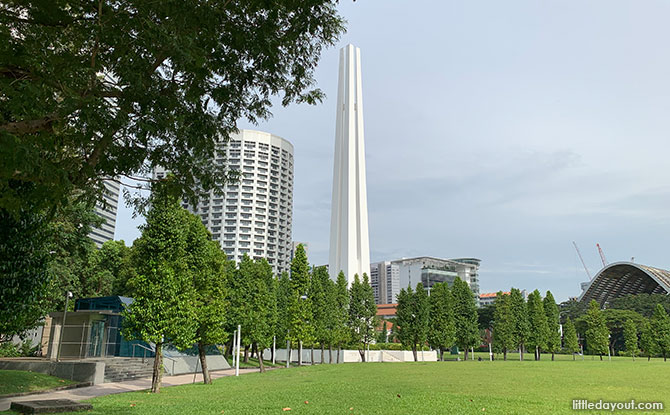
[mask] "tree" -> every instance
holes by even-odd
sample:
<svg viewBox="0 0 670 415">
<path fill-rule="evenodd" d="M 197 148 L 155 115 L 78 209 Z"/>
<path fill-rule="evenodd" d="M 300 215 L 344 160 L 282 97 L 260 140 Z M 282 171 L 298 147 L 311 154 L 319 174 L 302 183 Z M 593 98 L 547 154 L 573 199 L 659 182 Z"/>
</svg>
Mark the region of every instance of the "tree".
<svg viewBox="0 0 670 415">
<path fill-rule="evenodd" d="M 355 277 L 349 291 L 349 326 L 351 339 L 357 346 L 363 362 L 365 362 L 365 351 L 367 346 L 374 338 L 374 333 L 376 325 L 376 305 L 374 299 L 374 293 L 369 283 L 368 275 L 364 273 L 362 282 L 356 273 Z"/>
<path fill-rule="evenodd" d="M 480 338 L 478 330 L 477 313 L 475 300 L 472 292 L 466 282 L 457 277 L 454 281 L 452 288 L 455 334 L 455 344 L 465 352 L 464 359 L 468 359 L 469 348 L 478 345 Z"/>
<path fill-rule="evenodd" d="M 11 340 L 14 335 L 19 335 L 38 325 L 41 318 L 49 312 L 50 308 L 48 297 L 51 278 L 49 271 L 50 254 L 49 245 L 49 226 L 46 216 L 27 210 L 16 216 L 10 215 L 6 210 L 0 210 L 0 282 L 0 343 Z"/>
<path fill-rule="evenodd" d="M 504 294 L 501 290 L 497 294 L 495 302 L 495 308 L 493 320 L 494 334 L 494 348 L 502 352 L 504 360 L 507 360 L 507 352 L 517 346 L 514 336 L 515 323 L 513 319 L 510 300 L 510 295 Z"/>
<path fill-rule="evenodd" d="M 291 311 L 290 318 L 289 338 L 293 342 L 297 342 L 301 353 L 302 351 L 302 343 L 313 341 L 314 332 L 312 308 L 312 300 L 308 297 L 311 281 L 306 253 L 302 244 L 299 244 L 291 265 L 291 283 L 292 291 L 291 302 L 289 307 Z"/>
<path fill-rule="evenodd" d="M 290 328 L 291 317 L 290 312 L 291 302 L 293 297 L 291 283 L 288 272 L 283 272 L 280 276 L 276 284 L 277 286 L 276 303 L 277 313 L 277 320 L 275 328 L 275 333 L 278 343 L 283 345 L 289 340 L 288 336 L 288 332 Z M 287 350 L 287 360 L 290 360 L 290 346 Z"/>
<path fill-rule="evenodd" d="M 264 349 L 270 346 L 272 342 L 273 332 L 274 306 L 275 300 L 272 291 L 273 285 L 272 278 L 273 280 L 272 268 L 264 257 L 254 262 L 251 284 L 248 326 L 248 333 L 249 341 L 257 352 L 260 371 L 265 372 L 262 353 Z"/>
<path fill-rule="evenodd" d="M 334 336 L 334 341 L 337 345 L 338 349 L 337 358 L 337 362 L 339 363 L 342 346 L 348 342 L 350 338 L 350 331 L 348 326 L 349 316 L 349 303 L 350 299 L 349 295 L 347 279 L 342 271 L 340 271 L 337 277 L 335 289 L 335 300 L 337 308 Z"/>
<path fill-rule="evenodd" d="M 238 120 L 245 118 L 253 122 L 270 117 L 271 96 L 280 95 L 282 106 L 294 102 L 316 103 L 323 97 L 319 90 L 309 90 L 316 83 L 313 74 L 323 48 L 335 44 L 344 29 L 343 19 L 337 14 L 337 0 L 273 3 L 257 0 L 188 3 L 172 2 L 127 2 L 74 0 L 66 2 L 9 2 L 0 11 L 0 90 L 4 100 L 0 117 L 0 148 L 12 150 L 0 153 L 0 207 L 18 213 L 31 202 L 41 208 L 59 205 L 77 188 L 83 198 L 92 195 L 102 196 L 104 179 L 147 173 L 159 165 L 174 173 L 183 194 L 195 200 L 197 187 L 206 190 L 219 188 L 229 177 L 224 166 L 217 166 L 213 159 L 215 144 L 228 139 Z M 18 192 L 11 184 L 16 182 L 32 184 L 26 192 Z"/>
<path fill-rule="evenodd" d="M 224 343 L 227 337 L 225 329 L 226 313 L 228 306 L 226 299 L 226 282 L 228 278 L 228 273 L 232 271 L 232 266 L 216 241 L 212 241 L 209 233 L 198 216 L 188 213 L 187 252 L 186 257 L 192 278 L 192 283 L 195 291 L 194 306 L 195 318 L 197 322 L 195 340 L 197 344 L 204 384 L 212 384 L 206 357 L 207 346 Z"/>
<path fill-rule="evenodd" d="M 572 320 L 568 317 L 563 327 L 563 335 L 564 345 L 565 349 L 573 355 L 573 360 L 575 360 L 575 353 L 579 352 L 579 346 L 577 334 Z"/>
<path fill-rule="evenodd" d="M 631 355 L 634 362 L 635 356 L 638 351 L 638 338 L 637 327 L 631 318 L 626 320 L 624 324 L 623 335 L 624 335 L 626 351 L 628 351 Z"/>
<path fill-rule="evenodd" d="M 453 301 L 450 289 L 446 283 L 439 283 L 432 286 L 431 294 L 429 298 L 428 331 L 428 341 L 430 346 L 434 349 L 439 350 L 439 357 L 442 362 L 444 359 L 444 351 L 449 349 L 454 344 L 455 332 L 455 327 L 453 311 Z"/>
<path fill-rule="evenodd" d="M 648 360 L 658 352 L 657 349 L 658 349 L 656 339 L 651 325 L 649 320 L 645 319 L 641 327 L 640 346 L 645 355 L 648 357 Z"/>
<path fill-rule="evenodd" d="M 547 345 L 547 340 L 549 333 L 549 329 L 545 312 L 541 296 L 538 290 L 534 290 L 528 297 L 527 305 L 529 326 L 530 330 L 527 344 L 535 350 L 535 360 L 540 360 L 541 355 L 541 351 L 545 349 Z"/>
<path fill-rule="evenodd" d="M 178 198 L 162 182 L 155 186 L 150 199 L 151 207 L 146 216 L 146 223 L 140 227 L 142 234 L 135 242 L 137 274 L 131 280 L 135 294 L 134 301 L 124 313 L 124 322 L 122 334 L 127 340 L 138 339 L 155 344 L 155 354 L 152 384 L 152 392 L 159 393 L 162 376 L 162 347 L 167 340 L 179 348 L 187 348 L 192 346 L 195 340 L 197 322 L 194 308 L 196 296 L 191 275 L 187 261 L 187 235 L 189 231 L 189 215 L 179 204 Z"/>
<path fill-rule="evenodd" d="M 607 353 L 609 345 L 609 334 L 603 314 L 598 304 L 594 299 L 590 301 L 585 319 L 587 327 L 586 332 L 586 342 L 589 353 L 600 355 L 601 360 L 604 353 Z"/>
<path fill-rule="evenodd" d="M 670 296 L 663 294 L 651 294 L 641 293 L 643 294 L 628 295 L 614 299 L 609 304 L 608 309 L 617 309 L 634 311 L 645 317 L 650 318 L 652 317 L 658 304 L 662 305 L 667 312 L 670 312 Z"/>
<path fill-rule="evenodd" d="M 134 272 L 132 261 L 132 249 L 126 245 L 123 240 L 117 241 L 111 240 L 104 243 L 100 249 L 94 252 L 92 263 L 92 271 L 93 277 L 91 281 L 97 285 L 97 291 L 102 295 L 119 295 L 133 297 L 132 288 L 127 284 Z"/>
<path fill-rule="evenodd" d="M 663 306 L 659 304 L 656 309 L 651 319 L 651 326 L 655 336 L 657 349 L 666 362 L 668 354 L 670 354 L 670 319 Z"/>
<path fill-rule="evenodd" d="M 644 318 L 636 312 L 631 310 L 624 310 L 608 308 L 602 311 L 610 336 L 609 347 L 613 356 L 617 350 L 623 350 L 625 347 L 624 329 L 626 320 L 632 320 L 636 326 L 641 325 Z"/>
<path fill-rule="evenodd" d="M 561 345 L 560 320 L 560 315 L 558 307 L 552 293 L 547 290 L 543 303 L 545 314 L 547 319 L 548 331 L 546 350 L 552 354 L 552 362 L 555 358 L 555 353 L 560 351 Z"/>
<path fill-rule="evenodd" d="M 313 320 L 315 340 L 320 343 L 321 349 L 321 364 L 324 360 L 324 351 L 325 345 L 328 341 L 329 335 L 328 319 L 330 310 L 328 308 L 328 289 L 327 284 L 330 279 L 326 267 L 315 267 L 312 272 L 312 278 L 309 296 L 312 300 Z"/>
<path fill-rule="evenodd" d="M 515 345 L 518 349 L 520 354 L 520 360 L 523 360 L 524 349 L 530 335 L 529 330 L 530 330 L 528 318 L 527 305 L 520 290 L 512 287 L 509 298 L 511 319 L 513 323 L 512 331 L 512 335 Z"/>
<path fill-rule="evenodd" d="M 429 307 L 428 298 L 422 285 L 418 283 L 415 291 L 410 287 L 401 290 L 397 297 L 398 303 L 396 313 L 396 336 L 403 346 L 410 347 L 413 353 L 414 361 L 418 361 L 417 346 L 422 345 L 426 341 L 428 332 L 428 321 Z"/>
</svg>

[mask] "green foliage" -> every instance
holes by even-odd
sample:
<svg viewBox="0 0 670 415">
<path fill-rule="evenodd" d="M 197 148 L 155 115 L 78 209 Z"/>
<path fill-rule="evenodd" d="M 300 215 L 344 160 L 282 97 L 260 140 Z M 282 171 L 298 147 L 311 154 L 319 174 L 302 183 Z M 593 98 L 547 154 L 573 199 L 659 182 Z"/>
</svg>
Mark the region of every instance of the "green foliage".
<svg viewBox="0 0 670 415">
<path fill-rule="evenodd" d="M 290 277 L 292 290 L 289 307 L 290 311 L 290 317 L 289 336 L 291 341 L 308 343 L 314 340 L 314 334 L 312 301 L 309 297 L 311 279 L 310 276 L 307 256 L 303 246 L 299 244 L 291 264 L 291 273 Z"/>
<path fill-rule="evenodd" d="M 547 334 L 547 342 L 545 350 L 552 353 L 552 354 L 560 351 L 561 347 L 561 338 L 559 316 L 559 310 L 553 295 L 550 291 L 547 291 L 543 303 L 545 313 L 547 320 L 548 331 Z"/>
<path fill-rule="evenodd" d="M 146 215 L 146 223 L 141 226 L 142 235 L 134 243 L 136 273 L 130 282 L 134 288 L 134 302 L 124 313 L 123 336 L 128 339 L 137 339 L 158 344 L 169 341 L 179 348 L 190 348 L 194 342 L 197 322 L 194 308 L 196 296 L 191 273 L 187 262 L 189 223 L 189 214 L 180 206 L 177 198 L 169 194 L 164 186 L 156 186 L 151 198 L 151 208 Z"/>
<path fill-rule="evenodd" d="M 528 312 L 529 330 L 530 328 L 527 345 L 531 348 L 541 351 L 546 349 L 547 345 L 547 339 L 549 334 L 549 330 L 546 316 L 541 296 L 538 290 L 534 290 L 528 297 L 527 306 Z M 540 358 L 536 352 L 536 360 Z"/>
<path fill-rule="evenodd" d="M 9 340 L 14 335 L 20 334 L 31 328 L 36 327 L 42 317 L 50 311 L 48 296 L 51 278 L 49 271 L 50 252 L 48 221 L 44 215 L 26 211 L 16 217 L 0 208 L 0 278 L 0 341 Z"/>
<path fill-rule="evenodd" d="M 602 355 L 607 353 L 609 344 L 608 338 L 609 334 L 607 327 L 605 318 L 598 304 L 594 299 L 589 304 L 589 306 L 585 317 L 586 325 L 586 331 L 585 335 L 587 348 L 590 354 Z"/>
<path fill-rule="evenodd" d="M 478 314 L 478 326 L 481 331 L 492 328 L 493 326 L 495 311 L 495 304 L 487 304 L 478 308 L 477 312 Z"/>
<path fill-rule="evenodd" d="M 124 240 L 118 241 L 111 240 L 104 243 L 100 249 L 93 252 L 91 276 L 89 283 L 95 286 L 88 289 L 89 292 L 96 291 L 100 296 L 117 295 L 133 297 L 132 287 L 128 286 L 128 282 L 134 274 L 134 269 L 132 261 L 132 249 L 126 246 Z"/>
<path fill-rule="evenodd" d="M 335 286 L 335 302 L 337 307 L 334 336 L 336 344 L 340 347 L 350 341 L 350 333 L 348 328 L 349 312 L 349 300 L 350 302 L 348 287 L 348 283 L 344 274 L 341 270 L 338 274 Z"/>
<path fill-rule="evenodd" d="M 670 353 L 670 318 L 662 305 L 658 304 L 654 313 L 651 319 L 651 325 L 654 335 L 658 352 L 660 352 L 665 360 Z"/>
<path fill-rule="evenodd" d="M 418 282 L 415 292 L 410 286 L 405 289 L 401 289 L 397 297 L 397 305 L 395 325 L 395 335 L 402 345 L 411 348 L 414 352 L 414 357 L 417 361 L 416 351 L 418 346 L 423 345 L 427 339 L 429 325 L 428 324 L 429 306 L 428 298 L 422 285 Z"/>
<path fill-rule="evenodd" d="M 512 339 L 521 352 L 527 343 L 530 335 L 530 328 L 528 318 L 527 305 L 520 290 L 512 287 L 509 297 L 511 321 L 513 322 L 512 329 Z"/>
<path fill-rule="evenodd" d="M 585 302 L 580 302 L 573 298 L 560 304 L 559 309 L 560 307 L 561 315 L 564 322 L 568 317 L 574 322 L 585 314 L 588 306 Z"/>
<path fill-rule="evenodd" d="M 480 339 L 478 330 L 477 311 L 475 300 L 472 292 L 466 282 L 457 277 L 454 282 L 452 288 L 455 334 L 455 344 L 460 348 L 465 350 L 466 356 L 470 347 L 478 346 Z"/>
<path fill-rule="evenodd" d="M 454 344 L 455 338 L 455 325 L 453 311 L 453 301 L 451 291 L 446 283 L 438 283 L 433 286 L 429 300 L 428 331 L 427 339 L 430 346 L 434 349 L 439 350 L 441 355 Z"/>
<path fill-rule="evenodd" d="M 0 94 L 3 98 L 0 125 L 0 207 L 18 214 L 29 202 L 43 208 L 61 204 L 78 188 L 85 196 L 102 196 L 104 178 L 145 174 L 158 165 L 174 173 L 186 198 L 195 199 L 195 188 L 207 190 L 220 187 L 228 178 L 225 167 L 214 164 L 214 147 L 221 140 L 226 141 L 241 118 L 253 122 L 270 117 L 271 96 L 280 96 L 282 105 L 297 102 L 316 103 L 323 97 L 319 90 L 310 90 L 315 83 L 313 72 L 324 48 L 335 44 L 345 27 L 333 0 L 271 3 L 262 0 L 189 2 L 131 2 L 70 0 L 62 1 L 8 2 L 0 13 Z M 27 192 L 20 193 L 10 185 L 14 181 L 33 184 Z"/>
<path fill-rule="evenodd" d="M 645 319 L 642 324 L 641 329 L 640 343 L 640 347 L 643 351 L 644 355 L 650 358 L 658 353 L 658 346 L 656 340 L 655 334 L 651 324 L 649 320 Z"/>
<path fill-rule="evenodd" d="M 510 295 L 506 295 L 501 290 L 497 294 L 495 302 L 494 323 L 494 335 L 493 348 L 497 351 L 503 352 L 505 359 L 507 358 L 507 352 L 514 349 L 517 345 L 514 334 L 515 326 L 511 306 Z"/>
<path fill-rule="evenodd" d="M 636 354 L 638 353 L 638 336 L 637 327 L 635 323 L 632 319 L 626 319 L 624 323 L 623 333 L 625 344 L 626 351 L 630 353 L 634 359 Z"/>
<path fill-rule="evenodd" d="M 311 292 L 310 296 L 313 302 L 313 315 L 314 319 L 316 340 L 321 344 L 326 345 L 331 345 L 337 341 L 336 333 L 338 328 L 339 315 L 340 311 L 337 304 L 337 292 L 335 283 L 330 278 L 326 267 L 315 267 L 312 276 Z"/>
<path fill-rule="evenodd" d="M 365 349 L 365 346 L 373 340 L 375 331 L 376 321 L 376 305 L 374 299 L 374 293 L 370 285 L 367 274 L 363 274 L 363 280 L 362 282 L 356 273 L 349 291 L 349 320 L 350 338 L 352 342 L 358 346 L 359 352 Z"/>
<path fill-rule="evenodd" d="M 631 310 L 636 312 L 645 317 L 650 318 L 652 317 L 658 305 L 662 305 L 666 312 L 670 312 L 670 296 L 663 294 L 638 294 L 634 295 L 629 295 L 617 298 L 609 302 L 608 309 L 612 309 Z"/>
<path fill-rule="evenodd" d="M 578 339 L 576 331 L 575 326 L 569 316 L 563 326 L 563 333 L 564 347 L 566 351 L 572 354 L 579 352 L 580 350 Z"/>
<path fill-rule="evenodd" d="M 275 284 L 277 285 L 276 303 L 277 313 L 277 321 L 275 331 L 279 345 L 287 341 L 287 334 L 290 327 L 290 308 L 293 296 L 292 293 L 291 282 L 288 273 L 283 272 L 279 277 Z"/>
</svg>

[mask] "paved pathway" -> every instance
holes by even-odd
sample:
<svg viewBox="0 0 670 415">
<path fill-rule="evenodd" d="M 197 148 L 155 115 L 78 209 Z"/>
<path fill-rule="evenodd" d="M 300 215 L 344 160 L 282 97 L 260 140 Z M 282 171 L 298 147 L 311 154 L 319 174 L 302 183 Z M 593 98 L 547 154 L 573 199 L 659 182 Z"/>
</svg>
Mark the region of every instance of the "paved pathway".
<svg viewBox="0 0 670 415">
<path fill-rule="evenodd" d="M 8 410 L 12 401 L 20 401 L 54 399 L 70 399 L 76 401 L 80 401 L 102 396 L 113 394 L 133 391 L 151 389 L 151 377 L 122 382 L 104 383 L 86 387 L 43 393 L 12 397 L 0 399 L 0 411 Z M 194 374 L 183 374 L 185 375 L 167 376 L 163 376 L 162 383 L 162 387 L 180 385 L 193 383 Z M 213 379 L 234 375 L 234 369 L 218 370 L 210 372 Z M 240 374 L 258 372 L 259 368 L 250 368 L 246 369 L 240 368 Z M 203 382 L 202 374 L 196 375 L 196 382 Z M 266 367 L 266 371 L 273 368 Z"/>
</svg>

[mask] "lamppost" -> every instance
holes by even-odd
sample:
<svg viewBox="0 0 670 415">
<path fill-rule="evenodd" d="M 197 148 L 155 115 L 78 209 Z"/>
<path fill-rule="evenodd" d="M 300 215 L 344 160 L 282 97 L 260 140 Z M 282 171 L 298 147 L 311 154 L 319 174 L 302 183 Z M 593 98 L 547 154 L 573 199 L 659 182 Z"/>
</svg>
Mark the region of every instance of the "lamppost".
<svg viewBox="0 0 670 415">
<path fill-rule="evenodd" d="M 57 362 L 60 362 L 61 350 L 62 343 L 63 337 L 63 333 L 65 329 L 65 327 L 67 312 L 69 304 L 69 299 L 73 297 L 73 296 L 72 292 L 68 291 L 67 290 L 66 297 L 65 307 L 63 315 L 63 319 L 59 336 L 59 338 L 57 356 Z"/>
</svg>

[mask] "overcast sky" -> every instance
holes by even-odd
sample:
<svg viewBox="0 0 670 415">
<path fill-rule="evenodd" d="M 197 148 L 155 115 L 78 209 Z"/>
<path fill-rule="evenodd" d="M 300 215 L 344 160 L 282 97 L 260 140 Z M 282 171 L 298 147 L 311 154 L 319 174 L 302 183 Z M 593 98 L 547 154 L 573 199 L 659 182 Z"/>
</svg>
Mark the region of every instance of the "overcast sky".
<svg viewBox="0 0 670 415">
<path fill-rule="evenodd" d="M 340 9 L 349 26 L 338 47 L 325 51 L 315 77 L 328 98 L 321 105 L 274 106 L 274 117 L 257 127 L 241 122 L 239 128 L 252 128 L 278 134 L 295 144 L 293 240 L 309 242 L 310 263 L 326 264 L 328 257 L 336 92 L 339 48 L 349 43 L 361 47 L 371 258 L 375 261 L 423 255 L 447 258 L 468 256 L 482 259 L 480 274 L 482 292 L 518 288 L 551 290 L 560 301 L 580 294 L 579 283 L 587 278 L 571 243 L 576 240 L 592 275 L 602 267 L 595 245 L 599 241 L 609 262 L 628 260 L 669 269 L 668 243 L 670 227 L 670 188 L 668 163 L 670 120 L 670 1 L 600 0 L 454 1 L 342 0 Z M 130 244 L 139 234 L 129 209 L 119 209 L 116 237 Z"/>
</svg>

